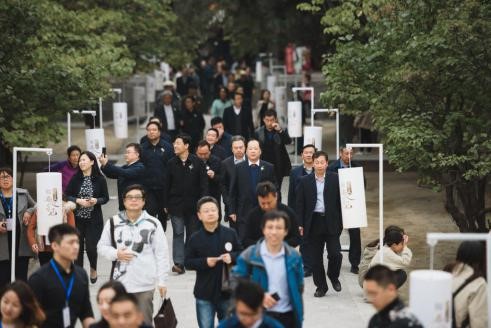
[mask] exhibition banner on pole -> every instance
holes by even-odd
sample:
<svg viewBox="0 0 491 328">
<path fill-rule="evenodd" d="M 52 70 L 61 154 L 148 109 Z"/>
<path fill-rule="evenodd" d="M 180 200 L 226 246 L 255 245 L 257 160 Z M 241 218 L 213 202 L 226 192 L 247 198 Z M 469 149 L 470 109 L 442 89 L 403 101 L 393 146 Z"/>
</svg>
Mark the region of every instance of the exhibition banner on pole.
<svg viewBox="0 0 491 328">
<path fill-rule="evenodd" d="M 91 152 L 94 153 L 97 158 L 101 156 L 102 152 L 102 148 L 105 147 L 105 144 L 104 129 L 86 129 L 85 132 L 86 145 L 86 149 Z"/>
<path fill-rule="evenodd" d="M 37 204 L 37 234 L 43 236 L 47 236 L 50 228 L 55 225 L 63 223 L 62 191 L 62 174 L 57 172 L 44 172 L 36 174 Z"/>
<path fill-rule="evenodd" d="M 367 215 L 365 197 L 365 190 L 363 172 L 363 167 L 357 167 L 355 168 L 343 168 L 338 170 L 340 193 L 341 204 L 343 224 L 343 229 L 367 227 Z"/>
<path fill-rule="evenodd" d="M 274 97 L 276 81 L 276 76 L 274 75 L 268 75 L 267 78 L 266 89 L 270 91 L 271 97 L 271 99 L 275 99 Z"/>
<path fill-rule="evenodd" d="M 124 139 L 128 138 L 128 122 L 127 107 L 127 103 L 123 102 L 117 102 L 113 104 L 113 115 L 114 127 L 114 131 L 116 138 L 120 139 Z"/>
<path fill-rule="evenodd" d="M 277 86 L 274 91 L 276 107 L 276 110 L 278 118 L 278 122 L 279 122 L 281 126 L 285 126 L 287 123 L 287 106 L 286 87 L 282 86 Z"/>
<path fill-rule="evenodd" d="M 304 129 L 304 145 L 311 144 L 313 144 L 318 150 L 322 150 L 322 127 L 309 126 L 305 126 Z"/>
<path fill-rule="evenodd" d="M 302 103 L 299 101 L 289 101 L 288 104 L 288 131 L 289 135 L 293 138 L 297 138 L 302 136 Z"/>
</svg>

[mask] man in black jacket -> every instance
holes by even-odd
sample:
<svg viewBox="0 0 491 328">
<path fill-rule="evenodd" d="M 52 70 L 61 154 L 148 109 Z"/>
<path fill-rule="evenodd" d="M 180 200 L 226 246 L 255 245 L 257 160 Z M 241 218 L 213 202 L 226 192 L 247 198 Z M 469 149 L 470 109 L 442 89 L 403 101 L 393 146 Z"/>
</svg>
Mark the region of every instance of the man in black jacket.
<svg viewBox="0 0 491 328">
<path fill-rule="evenodd" d="M 163 131 L 169 134 L 173 141 L 181 128 L 182 122 L 181 114 L 178 108 L 173 106 L 173 95 L 171 91 L 167 90 L 162 93 L 162 102 L 155 107 L 154 116 L 158 117 L 162 123 L 162 127 Z"/>
<path fill-rule="evenodd" d="M 217 157 L 213 155 L 210 150 L 210 145 L 205 140 L 201 140 L 198 144 L 196 151 L 196 156 L 203 161 L 205 165 L 208 178 L 208 183 L 209 195 L 216 199 L 219 204 L 221 200 L 220 179 L 221 171 L 221 160 Z M 221 208 L 219 208 L 220 216 L 221 219 Z"/>
<path fill-rule="evenodd" d="M 286 129 L 282 129 L 277 119 L 277 114 L 275 110 L 267 109 L 263 120 L 264 126 L 259 127 L 255 132 L 255 137 L 259 142 L 262 150 L 261 159 L 271 163 L 274 165 L 278 189 L 281 190 L 282 181 L 284 177 L 289 175 L 291 170 L 291 162 L 285 146 L 291 143 L 291 139 Z"/>
<path fill-rule="evenodd" d="M 255 207 L 249 212 L 245 221 L 246 232 L 244 240 L 242 241 L 244 248 L 257 243 L 257 241 L 263 237 L 262 224 L 264 214 L 273 210 L 278 210 L 286 213 L 289 217 L 291 225 L 285 240 L 290 246 L 295 247 L 299 245 L 301 241 L 296 216 L 294 212 L 290 207 L 278 202 L 277 188 L 274 184 L 268 181 L 258 183 L 256 190 L 259 205 Z"/>
<path fill-rule="evenodd" d="M 230 300 L 230 290 L 223 289 L 222 281 L 228 279 L 222 275 L 227 275 L 230 269 L 230 265 L 234 263 L 242 248 L 235 231 L 220 224 L 218 215 L 219 203 L 212 197 L 203 197 L 198 201 L 197 208 L 197 215 L 204 226 L 190 238 L 186 246 L 185 266 L 189 270 L 196 270 L 196 282 L 194 288 L 194 295 L 196 299 L 197 318 L 199 327 L 214 327 L 215 313 L 219 321 L 223 320 L 226 316 Z"/>
<path fill-rule="evenodd" d="M 314 155 L 314 174 L 310 174 L 305 176 L 300 179 L 297 189 L 296 204 L 296 212 L 300 228 L 300 233 L 306 237 L 309 245 L 308 250 L 311 254 L 313 277 L 314 283 L 317 287 L 314 297 L 321 297 L 325 295 L 328 289 L 323 261 L 323 253 L 325 246 L 327 246 L 328 256 L 328 275 L 335 291 L 341 291 L 341 284 L 339 281 L 339 277 L 342 260 L 341 247 L 339 238 L 342 231 L 341 204 L 340 206 L 339 182 L 337 173 L 327 172 L 328 162 L 328 154 L 322 151 L 317 151 Z"/>
<path fill-rule="evenodd" d="M 231 148 L 232 144 L 232 135 L 226 132 L 225 131 L 222 118 L 217 116 L 211 119 L 210 123 L 212 127 L 213 128 L 217 130 L 219 134 L 217 144 L 223 147 L 225 151 L 227 157 L 232 156 L 232 152 Z"/>
<path fill-rule="evenodd" d="M 247 140 L 253 136 L 254 127 L 253 125 L 252 114 L 250 110 L 243 107 L 243 95 L 239 93 L 235 93 L 234 96 L 233 106 L 228 107 L 224 109 L 223 120 L 225 131 L 233 135 L 241 135 Z"/>
<path fill-rule="evenodd" d="M 256 188 L 258 183 L 265 181 L 269 181 L 276 184 L 273 164 L 260 160 L 261 151 L 258 140 L 250 140 L 247 145 L 247 159 L 248 160 L 236 165 L 230 188 L 230 212 L 229 219 L 236 223 L 240 239 L 243 240 L 245 236 L 245 221 L 248 211 L 253 207 L 258 205 L 256 194 Z"/>
<path fill-rule="evenodd" d="M 142 152 L 141 157 L 145 167 L 145 175 L 144 179 L 141 183 L 145 184 L 146 194 L 145 210 L 152 216 L 156 217 L 161 223 L 165 232 L 167 225 L 167 215 L 164 210 L 164 205 L 165 181 L 167 168 L 167 164 L 170 158 L 174 157 L 174 153 L 173 146 L 161 137 L 161 126 L 157 122 L 151 121 L 146 126 L 147 133 L 145 141 L 141 144 Z"/>
<path fill-rule="evenodd" d="M 217 129 L 213 128 L 209 128 L 206 133 L 205 138 L 205 139 L 210 146 L 210 148 L 211 154 L 217 157 L 221 160 L 223 160 L 227 157 L 225 149 L 221 146 L 217 144 L 219 136 L 219 132 Z"/>
<path fill-rule="evenodd" d="M 173 231 L 173 256 L 174 264 L 172 271 L 181 274 L 185 272 L 184 267 L 184 234 L 186 231 L 186 240 L 188 240 L 193 233 L 199 229 L 200 224 L 196 216 L 196 203 L 202 197 L 208 195 L 208 178 L 204 163 L 197 157 L 193 154 L 189 154 L 189 147 L 191 140 L 189 135 L 181 134 L 176 137 L 174 144 L 174 151 L 176 156 L 170 159 L 168 163 L 165 198 L 164 202 L 166 211 L 171 220 Z"/>
<path fill-rule="evenodd" d="M 126 145 L 125 158 L 126 164 L 122 166 L 117 166 L 110 163 L 107 155 L 102 154 L 99 158 L 101 165 L 101 170 L 108 178 L 117 179 L 118 200 L 119 210 L 124 210 L 123 199 L 122 195 L 128 186 L 141 183 L 145 173 L 145 167 L 141 161 L 140 162 L 141 149 L 140 145 L 136 143 L 130 143 Z"/>
</svg>

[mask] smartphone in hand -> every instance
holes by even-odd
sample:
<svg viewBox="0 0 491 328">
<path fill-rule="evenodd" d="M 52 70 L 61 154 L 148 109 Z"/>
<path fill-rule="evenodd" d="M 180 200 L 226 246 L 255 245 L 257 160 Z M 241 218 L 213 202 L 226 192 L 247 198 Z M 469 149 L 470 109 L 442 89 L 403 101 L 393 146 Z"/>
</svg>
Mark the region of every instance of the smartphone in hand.
<svg viewBox="0 0 491 328">
<path fill-rule="evenodd" d="M 271 296 L 275 301 L 279 301 L 280 299 L 280 297 L 276 291 L 275 293 L 271 294 Z"/>
</svg>

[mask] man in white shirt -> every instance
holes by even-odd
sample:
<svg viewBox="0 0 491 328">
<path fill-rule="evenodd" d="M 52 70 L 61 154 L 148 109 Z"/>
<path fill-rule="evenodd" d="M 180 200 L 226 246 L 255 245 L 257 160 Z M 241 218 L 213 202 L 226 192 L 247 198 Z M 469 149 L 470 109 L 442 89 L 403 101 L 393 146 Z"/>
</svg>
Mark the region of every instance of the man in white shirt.
<svg viewBox="0 0 491 328">
<path fill-rule="evenodd" d="M 156 106 L 154 116 L 158 117 L 162 123 L 162 127 L 163 131 L 170 135 L 172 141 L 178 133 L 180 128 L 181 122 L 181 117 L 179 112 L 177 108 L 172 105 L 173 98 L 172 91 L 167 90 L 162 93 L 162 103 Z"/>
</svg>

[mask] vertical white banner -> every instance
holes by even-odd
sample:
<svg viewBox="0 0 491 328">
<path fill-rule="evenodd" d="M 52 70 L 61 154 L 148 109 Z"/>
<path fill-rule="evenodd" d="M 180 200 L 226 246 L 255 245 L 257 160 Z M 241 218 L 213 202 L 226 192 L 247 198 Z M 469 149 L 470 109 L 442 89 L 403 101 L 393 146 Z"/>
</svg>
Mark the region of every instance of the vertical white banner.
<svg viewBox="0 0 491 328">
<path fill-rule="evenodd" d="M 288 132 L 291 138 L 296 138 L 302 136 L 302 103 L 299 101 L 289 101 L 288 104 Z"/>
<path fill-rule="evenodd" d="M 143 116 L 145 113 L 145 99 L 146 101 L 145 87 L 141 86 L 137 86 L 133 87 L 133 113 L 134 115 Z"/>
<path fill-rule="evenodd" d="M 159 70 L 154 70 L 155 80 L 155 90 L 160 91 L 164 89 L 164 80 L 165 76 L 163 71 Z"/>
<path fill-rule="evenodd" d="M 36 173 L 37 209 L 36 207 L 37 215 L 37 234 L 43 236 L 47 236 L 50 228 L 55 225 L 63 223 L 62 189 L 62 177 L 61 173 L 55 172 Z"/>
<path fill-rule="evenodd" d="M 367 227 L 367 215 L 365 197 L 365 190 L 363 172 L 363 167 L 356 167 L 354 168 L 343 168 L 338 170 L 341 204 L 343 225 L 343 229 Z"/>
<path fill-rule="evenodd" d="M 113 113 L 114 131 L 115 137 L 120 139 L 124 139 L 128 138 L 128 122 L 127 107 L 127 103 L 123 102 L 114 102 L 113 105 Z"/>
<path fill-rule="evenodd" d="M 100 157 L 102 153 L 102 148 L 105 147 L 105 142 L 104 129 L 86 129 L 85 131 L 86 147 L 87 150 L 95 154 L 96 157 Z"/>
<path fill-rule="evenodd" d="M 154 102 L 155 100 L 155 89 L 156 91 L 155 84 L 155 78 L 152 76 L 147 75 L 146 78 L 145 84 L 146 94 L 146 101 L 149 102 Z"/>
<path fill-rule="evenodd" d="M 261 83 L 262 83 L 263 77 L 262 63 L 261 61 L 257 61 L 256 63 L 255 72 L 256 78 L 256 82 Z"/>
<path fill-rule="evenodd" d="M 266 87 L 267 85 L 266 89 L 270 91 L 271 97 L 271 99 L 275 99 L 274 97 L 276 81 L 276 76 L 272 75 L 268 75 L 267 78 L 267 82 Z"/>
<path fill-rule="evenodd" d="M 161 70 L 164 74 L 164 81 L 166 81 L 170 80 L 170 66 L 169 64 L 165 62 L 161 62 L 160 64 L 160 68 Z"/>
<path fill-rule="evenodd" d="M 282 86 L 277 86 L 274 91 L 275 99 L 274 97 L 275 101 L 276 106 L 275 106 L 278 118 L 278 123 L 279 121 L 280 125 L 284 127 L 287 123 L 287 106 L 286 87 Z"/>
<path fill-rule="evenodd" d="M 452 319 L 452 275 L 448 272 L 433 270 L 415 270 L 410 273 L 410 290 L 409 294 L 410 296 L 409 307 L 411 311 L 420 321 L 423 327 L 427 327 L 450 328 Z"/>
<path fill-rule="evenodd" d="M 322 150 L 322 127 L 318 127 L 314 126 L 315 127 L 309 126 L 305 126 L 304 129 L 304 145 L 311 144 L 313 144 L 318 150 Z"/>
</svg>

